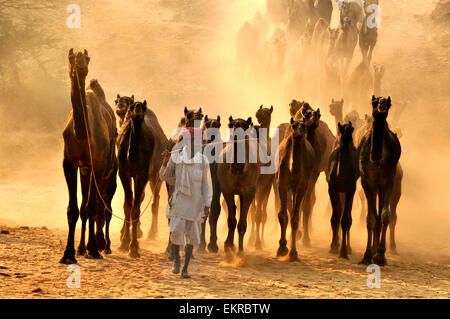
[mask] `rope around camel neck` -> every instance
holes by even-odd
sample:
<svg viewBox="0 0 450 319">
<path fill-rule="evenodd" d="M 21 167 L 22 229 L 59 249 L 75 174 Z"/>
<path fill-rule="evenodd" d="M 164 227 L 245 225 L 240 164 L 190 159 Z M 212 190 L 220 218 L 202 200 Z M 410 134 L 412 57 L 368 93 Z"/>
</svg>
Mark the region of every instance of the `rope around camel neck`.
<svg viewBox="0 0 450 319">
<path fill-rule="evenodd" d="M 79 90 L 80 98 L 82 106 L 83 116 L 87 137 L 89 154 L 91 167 L 91 176 L 89 186 L 88 197 L 88 201 L 90 197 L 91 183 L 93 179 L 97 193 L 101 200 L 106 210 L 111 213 L 111 215 L 121 220 L 130 224 L 136 221 L 139 221 L 140 217 L 144 214 L 153 198 L 153 191 L 148 202 L 144 209 L 137 218 L 130 221 L 126 219 L 120 217 L 114 214 L 112 211 L 107 205 L 99 189 L 93 166 L 93 160 L 92 151 L 90 143 L 90 138 L 85 111 L 85 104 L 82 97 L 80 82 L 77 68 L 75 71 L 77 79 Z M 158 174 L 157 181 L 155 187 L 159 187 L 160 179 Z M 131 220 L 131 215 L 130 218 Z"/>
</svg>

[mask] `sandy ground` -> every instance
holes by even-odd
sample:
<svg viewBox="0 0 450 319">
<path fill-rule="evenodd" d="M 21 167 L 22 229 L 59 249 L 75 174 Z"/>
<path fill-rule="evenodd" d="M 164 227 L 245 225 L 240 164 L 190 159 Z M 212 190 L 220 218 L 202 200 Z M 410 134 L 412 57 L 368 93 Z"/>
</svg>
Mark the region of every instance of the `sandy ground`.
<svg viewBox="0 0 450 319">
<path fill-rule="evenodd" d="M 387 254 L 388 266 L 381 268 L 381 289 L 368 289 L 366 282 L 369 275 L 365 266 L 358 265 L 365 249 L 366 231 L 359 224 L 359 206 L 356 198 L 353 214 L 352 241 L 353 253 L 348 261 L 329 254 L 330 234 L 329 215 L 324 213 L 328 200 L 325 182 L 321 176 L 317 189 L 318 198 L 313 218 L 312 248 L 307 249 L 298 244 L 300 262 L 294 263 L 274 258 L 280 233 L 271 201 L 269 207 L 268 234 L 264 251 L 258 252 L 247 244 L 245 257 L 226 262 L 222 251 L 226 227 L 223 215 L 219 220 L 219 243 L 221 251 L 218 255 L 196 253 L 191 268 L 192 280 L 183 280 L 170 273 L 171 263 L 164 252 L 167 235 L 167 224 L 164 217 L 166 194 L 162 192 L 159 223 L 160 232 L 158 241 L 141 240 L 141 259 L 132 259 L 118 250 L 121 221 L 114 218 L 111 225 L 113 254 L 99 261 L 78 257 L 81 273 L 81 289 L 67 287 L 68 267 L 57 263 L 65 248 L 67 233 L 66 215 L 67 193 L 62 170 L 62 140 L 60 133 L 29 136 L 27 130 L 0 131 L 1 141 L 7 151 L 0 153 L 0 230 L 10 233 L 0 234 L 0 297 L 11 298 L 263 298 L 450 298 L 450 248 L 447 182 L 450 174 L 439 167 L 449 164 L 438 147 L 425 149 L 429 139 L 439 137 L 444 131 L 448 110 L 448 72 L 449 52 L 433 46 L 428 33 L 417 26 L 416 16 L 429 14 L 433 1 L 400 0 L 383 3 L 383 26 L 374 56 L 377 63 L 383 63 L 388 70 L 382 91 L 403 97 L 408 94 L 412 105 L 402 123 L 404 152 L 401 159 L 405 172 L 403 195 L 398 210 L 397 243 L 399 255 Z M 221 114 L 226 118 L 233 112 L 247 116 L 255 112 L 248 102 L 233 103 L 241 97 L 231 90 L 232 86 L 214 72 L 230 62 L 230 51 L 216 56 L 217 51 L 234 43 L 235 32 L 244 20 L 229 24 L 232 15 L 242 13 L 240 18 L 249 19 L 253 16 L 252 4 L 264 1 L 220 1 L 221 6 L 201 6 L 205 10 L 220 11 L 220 24 L 209 20 L 200 25 L 198 19 L 199 7 L 180 10 L 174 1 L 152 1 L 152 11 L 139 0 L 108 7 L 106 0 L 84 6 L 84 29 L 67 37 L 65 45 L 84 47 L 89 39 L 89 51 L 93 58 L 90 74 L 101 79 L 110 101 L 119 92 L 149 98 L 167 134 L 178 120 L 183 105 L 204 105 L 210 114 Z M 122 217 L 123 191 L 118 179 L 118 188 L 112 204 L 115 213 Z M 286 103 L 276 104 L 275 125 L 285 120 L 287 112 Z M 438 104 L 442 106 L 427 113 L 436 115 L 423 118 L 422 106 L 430 107 Z M 142 219 L 143 231 L 148 231 L 151 218 L 147 212 Z M 122 46 L 127 40 L 135 46 L 132 54 Z M 98 7 L 103 5 L 101 17 L 94 16 Z M 228 3 L 239 4 L 228 11 Z M 214 42 L 211 29 L 218 32 Z M 127 63 L 131 56 L 137 63 Z M 70 106 L 61 112 L 68 113 Z"/>
</svg>

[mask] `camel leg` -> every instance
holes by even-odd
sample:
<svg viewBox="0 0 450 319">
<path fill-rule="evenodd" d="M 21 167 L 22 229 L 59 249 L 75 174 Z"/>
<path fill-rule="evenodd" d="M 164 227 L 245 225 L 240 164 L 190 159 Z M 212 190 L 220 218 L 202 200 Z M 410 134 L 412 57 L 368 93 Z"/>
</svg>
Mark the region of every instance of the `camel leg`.
<svg viewBox="0 0 450 319">
<path fill-rule="evenodd" d="M 390 239 L 390 245 L 389 247 L 392 253 L 397 253 L 396 250 L 395 233 L 395 229 L 397 221 L 397 206 L 401 196 L 401 190 L 394 189 L 391 195 L 390 204 L 390 217 L 389 221 Z"/>
<path fill-rule="evenodd" d="M 342 213 L 340 198 L 339 193 L 335 191 L 334 185 L 330 181 L 328 192 L 329 192 L 330 200 L 332 204 L 332 210 L 331 225 L 333 234 L 331 246 L 329 252 L 333 254 L 337 254 L 339 249 L 339 232 L 338 230 L 341 219 L 341 211 Z"/>
<path fill-rule="evenodd" d="M 249 191 L 244 195 L 240 196 L 240 208 L 241 206 L 240 213 L 238 226 L 239 242 L 239 254 L 243 254 L 244 250 L 244 237 L 246 232 L 247 226 L 247 219 L 248 211 L 250 206 L 253 201 L 255 194 L 255 190 L 251 191 Z"/>
<path fill-rule="evenodd" d="M 141 199 L 144 194 L 145 187 L 148 181 L 148 174 L 143 172 L 143 173 L 137 175 L 134 181 L 134 193 L 135 195 L 133 205 L 131 211 L 131 222 L 132 226 L 131 235 L 131 241 L 129 247 L 129 256 L 135 258 L 140 257 L 139 253 L 138 233 L 139 222 L 139 218 L 141 210 L 140 208 L 141 204 Z"/>
<path fill-rule="evenodd" d="M 303 244 L 306 248 L 311 246 L 310 242 L 309 231 L 309 225 L 312 212 L 315 201 L 315 185 L 319 176 L 319 172 L 315 172 L 311 178 L 309 182 L 308 189 L 306 192 L 305 198 L 302 205 L 303 207 L 303 232 L 304 230 L 303 239 Z"/>
<path fill-rule="evenodd" d="M 218 182 L 217 185 L 213 185 L 213 196 L 211 204 L 210 217 L 209 215 L 210 235 L 210 241 L 208 245 L 208 251 L 214 253 L 218 253 L 217 238 L 217 222 L 221 212 L 220 197 L 221 194 Z"/>
<path fill-rule="evenodd" d="M 288 197 L 287 195 L 288 191 L 286 186 L 280 183 L 279 187 L 280 202 L 281 208 L 279 214 L 278 212 L 278 217 L 280 225 L 281 231 L 281 236 L 279 242 L 279 247 L 277 252 L 277 256 L 285 256 L 289 252 L 287 247 L 286 232 L 288 222 L 287 205 Z"/>
<path fill-rule="evenodd" d="M 131 178 L 126 175 L 123 172 L 119 171 L 119 175 L 124 191 L 125 195 L 124 206 L 123 204 L 124 214 L 125 220 L 124 220 L 120 238 L 121 242 L 119 249 L 123 251 L 128 251 L 129 244 L 131 239 L 130 240 L 130 235 L 131 209 L 133 201 L 133 194 L 131 186 Z"/>
<path fill-rule="evenodd" d="M 366 211 L 367 209 L 366 204 L 366 200 L 363 188 L 361 186 L 359 191 L 359 195 L 361 207 L 361 211 L 360 218 L 359 222 L 360 226 L 363 226 L 365 222 L 366 218 Z"/>
<path fill-rule="evenodd" d="M 262 216 L 261 223 L 262 221 L 261 239 L 261 244 L 263 248 L 265 245 L 264 235 L 265 233 L 265 225 L 267 221 L 268 214 L 267 213 L 267 208 L 268 200 L 269 196 L 268 195 L 263 198 L 262 209 Z M 269 190 L 270 192 L 270 189 Z"/>
<path fill-rule="evenodd" d="M 386 252 L 386 232 L 389 225 L 390 219 L 390 214 L 389 203 L 392 191 L 393 185 L 392 180 L 384 185 L 380 191 L 382 195 L 382 209 L 381 211 L 382 229 L 380 241 L 376 254 L 373 261 L 380 266 L 386 265 L 385 250 Z"/>
<path fill-rule="evenodd" d="M 103 227 L 105 224 L 106 217 L 105 215 L 106 209 L 104 204 L 99 195 L 97 195 L 96 204 L 97 202 L 97 209 L 96 230 L 96 235 L 95 233 L 96 239 L 97 248 L 100 252 L 104 250 L 106 246 L 105 236 L 103 232 Z M 103 194 L 103 198 L 105 201 L 106 197 L 105 194 Z"/>
<path fill-rule="evenodd" d="M 366 182 L 362 180 L 361 182 L 367 199 L 368 212 L 367 217 L 367 230 L 368 236 L 366 250 L 363 259 L 359 264 L 364 264 L 368 265 L 372 263 L 372 239 L 375 225 L 376 217 L 376 190 L 372 187 Z"/>
<path fill-rule="evenodd" d="M 383 195 L 381 191 L 381 188 L 379 188 L 378 195 L 378 209 L 376 212 L 376 219 L 373 237 L 372 254 L 375 255 L 378 249 L 380 238 L 381 231 L 382 227 L 382 219 L 381 215 L 382 215 Z"/>
<path fill-rule="evenodd" d="M 105 210 L 106 225 L 105 228 L 105 237 L 106 241 L 105 252 L 106 254 L 110 254 L 112 253 L 111 248 L 111 243 L 109 230 L 110 226 L 110 222 L 112 218 L 112 205 L 111 205 L 113 197 L 116 191 L 117 187 L 117 182 L 116 178 L 117 172 L 117 166 L 115 163 L 115 167 L 109 180 L 107 194 L 107 205 L 109 210 Z"/>
<path fill-rule="evenodd" d="M 293 207 L 293 211 L 291 217 L 291 249 L 289 253 L 289 260 L 292 261 L 298 261 L 298 255 L 296 247 L 296 238 L 297 232 L 299 225 L 299 221 L 300 205 L 302 201 L 305 192 L 304 190 L 300 190 L 296 193 L 294 193 L 293 200 L 294 200 Z"/>
<path fill-rule="evenodd" d="M 256 237 L 255 242 L 255 247 L 258 251 L 262 249 L 261 231 L 262 231 L 262 213 L 263 215 L 262 208 L 262 203 L 263 199 L 262 196 L 262 192 L 259 192 L 255 194 L 256 197 L 253 203 L 256 203 L 256 211 L 255 216 L 253 220 L 255 224 Z"/>
<path fill-rule="evenodd" d="M 151 227 L 148 236 L 149 239 L 155 239 L 157 238 L 158 230 L 158 218 L 159 202 L 160 198 L 159 191 L 160 193 L 161 183 L 156 181 L 160 181 L 158 175 L 153 174 L 152 178 L 150 178 L 150 185 L 153 196 L 152 199 L 152 203 L 151 207 L 152 211 L 152 218 Z"/>
<path fill-rule="evenodd" d="M 372 46 L 370 46 L 369 48 L 368 55 L 368 59 L 367 57 L 368 61 L 369 66 L 370 65 L 372 60 L 373 51 L 374 47 Z"/>
<path fill-rule="evenodd" d="M 94 259 L 102 259 L 102 257 L 98 251 L 97 244 L 95 232 L 95 228 L 97 221 L 98 209 L 98 205 L 104 205 L 98 202 L 97 197 L 98 197 L 93 175 L 91 174 L 90 188 L 88 202 L 86 208 L 87 213 L 88 217 L 88 226 L 89 234 L 87 246 L 87 253 L 86 257 Z M 100 185 L 98 185 L 100 189 Z"/>
<path fill-rule="evenodd" d="M 257 207 L 259 206 L 259 202 L 257 205 L 256 201 L 256 197 L 251 203 L 249 210 L 249 214 L 248 214 L 250 218 L 251 228 L 249 239 L 249 244 L 252 245 L 256 245 L 256 236 L 260 236 L 259 235 L 255 235 L 256 229 L 256 221 L 258 212 L 257 211 Z M 240 205 L 240 203 L 237 204 Z"/>
<path fill-rule="evenodd" d="M 342 258 L 348 259 L 349 236 L 349 232 L 351 227 L 352 222 L 352 218 L 351 213 L 354 195 L 354 191 L 352 192 L 347 192 L 345 196 L 345 203 L 343 215 L 341 220 L 342 234 L 342 243 L 339 257 Z"/>
<path fill-rule="evenodd" d="M 80 209 L 80 215 L 82 224 L 80 240 L 79 245 L 77 249 L 77 256 L 84 256 L 86 252 L 85 238 L 87 217 L 88 218 L 86 210 L 87 200 L 88 202 L 89 182 L 91 173 L 90 169 L 81 168 L 80 171 L 80 178 L 82 194 L 82 201 Z"/>
<path fill-rule="evenodd" d="M 274 181 L 273 184 L 274 197 L 275 209 L 276 212 L 279 212 L 281 208 L 281 204 L 279 192 L 278 188 L 276 184 L 276 181 Z"/>
<path fill-rule="evenodd" d="M 63 256 L 59 262 L 65 264 L 70 264 L 77 263 L 75 256 L 74 240 L 76 224 L 79 217 L 79 211 L 77 201 L 77 168 L 76 164 L 64 158 L 63 166 L 66 182 L 68 187 L 69 195 L 69 202 L 67 212 L 67 216 L 69 229 L 67 243 L 65 251 Z"/>
<path fill-rule="evenodd" d="M 227 238 L 225 242 L 225 252 L 228 254 L 234 252 L 234 236 L 237 222 L 236 217 L 236 206 L 234 200 L 234 194 L 230 193 L 223 193 L 227 205 L 228 211 L 228 220 L 227 218 L 228 226 L 228 234 Z"/>
</svg>

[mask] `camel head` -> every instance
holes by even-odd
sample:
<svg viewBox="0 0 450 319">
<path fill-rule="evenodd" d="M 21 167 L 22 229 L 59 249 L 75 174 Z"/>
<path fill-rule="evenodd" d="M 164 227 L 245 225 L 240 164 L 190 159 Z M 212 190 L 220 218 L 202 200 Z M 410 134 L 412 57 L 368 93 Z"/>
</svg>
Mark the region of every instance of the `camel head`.
<svg viewBox="0 0 450 319">
<path fill-rule="evenodd" d="M 291 117 L 295 117 L 296 113 L 300 110 L 304 103 L 305 102 L 300 102 L 294 99 L 290 102 L 289 107 L 289 112 L 291 116 Z"/>
<path fill-rule="evenodd" d="M 348 124 L 344 124 L 338 123 L 338 133 L 340 141 L 340 144 L 346 144 L 352 141 L 353 134 L 354 128 L 351 121 L 350 120 Z"/>
<path fill-rule="evenodd" d="M 217 119 L 211 119 L 206 115 L 205 115 L 203 127 L 204 129 L 215 128 L 220 128 L 221 126 L 220 120 L 220 116 L 217 116 Z"/>
<path fill-rule="evenodd" d="M 295 119 L 291 117 L 290 123 L 292 131 L 292 134 L 294 138 L 299 138 L 297 137 L 303 138 L 306 136 L 307 132 L 307 126 L 304 120 L 303 119 L 293 120 Z"/>
<path fill-rule="evenodd" d="M 135 102 L 129 107 L 131 118 L 134 120 L 143 120 L 147 107 L 147 103 L 145 99 L 144 102 Z"/>
<path fill-rule="evenodd" d="M 365 119 L 364 117 L 365 125 L 366 127 L 370 127 L 372 125 L 373 121 L 373 117 L 368 115 L 369 114 L 365 114 Z"/>
<path fill-rule="evenodd" d="M 374 74 L 374 79 L 382 81 L 380 80 L 383 78 L 385 71 L 384 67 L 381 65 L 375 65 L 373 66 Z"/>
<path fill-rule="evenodd" d="M 269 110 L 269 108 L 264 108 L 263 105 L 261 105 L 255 114 L 256 117 L 259 124 L 263 126 L 267 126 L 270 125 L 272 112 L 273 112 L 273 106 L 271 106 Z"/>
<path fill-rule="evenodd" d="M 382 97 L 378 97 L 378 98 L 373 95 L 372 98 L 373 116 L 375 120 L 378 119 L 386 119 L 388 115 L 388 112 L 391 106 L 391 97 L 386 98 Z"/>
<path fill-rule="evenodd" d="M 203 115 L 202 110 L 200 107 L 197 111 L 192 109 L 193 110 L 188 110 L 187 107 L 185 107 L 184 112 L 185 122 L 185 126 L 188 127 L 194 127 L 194 125 L 198 125 L 195 127 L 200 127 L 200 124 L 203 118 Z"/>
<path fill-rule="evenodd" d="M 232 129 L 236 129 L 240 128 L 244 130 L 245 131 L 250 128 L 253 124 L 252 122 L 252 118 L 250 117 L 246 120 L 238 118 L 239 119 L 233 119 L 233 117 L 231 115 L 229 118 L 229 122 L 228 127 Z"/>
<path fill-rule="evenodd" d="M 69 52 L 68 56 L 70 68 L 70 78 L 76 80 L 77 78 L 77 74 L 80 81 L 84 81 L 88 73 L 88 66 L 90 59 L 87 50 L 84 50 L 84 52 L 74 52 L 72 47 Z"/>
<path fill-rule="evenodd" d="M 344 99 L 339 100 L 335 101 L 334 98 L 333 98 L 330 105 L 329 106 L 330 113 L 335 117 L 341 117 L 342 115 L 343 109 Z"/>
<path fill-rule="evenodd" d="M 120 96 L 120 94 L 117 94 L 117 97 L 115 101 L 116 111 L 116 113 L 119 117 L 121 122 L 123 121 L 129 107 L 133 104 L 134 104 L 134 94 L 130 97 L 124 96 Z"/>
<path fill-rule="evenodd" d="M 303 118 L 308 128 L 315 128 L 319 125 L 319 121 L 321 116 L 320 109 L 315 110 L 311 109 L 310 109 L 303 113 L 302 112 Z"/>
<path fill-rule="evenodd" d="M 341 30 L 345 32 L 350 30 L 351 26 L 352 26 L 352 22 L 350 18 L 349 17 L 345 17 L 340 20 L 340 24 L 339 26 Z"/>
</svg>

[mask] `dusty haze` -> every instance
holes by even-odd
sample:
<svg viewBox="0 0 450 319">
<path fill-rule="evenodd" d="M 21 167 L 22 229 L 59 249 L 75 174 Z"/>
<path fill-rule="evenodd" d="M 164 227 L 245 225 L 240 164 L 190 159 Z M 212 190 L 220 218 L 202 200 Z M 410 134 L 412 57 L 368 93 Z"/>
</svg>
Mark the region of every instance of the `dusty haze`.
<svg viewBox="0 0 450 319">
<path fill-rule="evenodd" d="M 15 85 L 12 74 L 1 77 L 0 124 L 0 224 L 42 226 L 67 230 L 66 211 L 68 196 L 62 168 L 62 131 L 71 108 L 67 53 L 72 46 L 75 50 L 87 49 L 91 58 L 88 77 L 98 79 L 106 93 L 108 102 L 113 106 L 116 94 L 133 95 L 139 100 L 147 99 L 168 136 L 181 117 L 184 106 L 201 108 L 211 117 L 221 115 L 223 127 L 229 116 L 246 118 L 253 115 L 260 104 L 274 105 L 272 127 L 289 120 L 288 105 L 290 100 L 304 97 L 286 95 L 281 84 L 270 79 L 260 79 L 265 85 L 255 88 L 238 80 L 235 71 L 235 45 L 237 32 L 245 20 L 251 20 L 257 11 L 265 12 L 265 0 L 250 0 L 182 1 L 169 0 L 157 1 L 83 1 L 77 1 L 81 7 L 81 29 L 67 29 L 66 24 L 66 7 L 73 1 L 58 1 L 48 7 L 18 10 L 9 8 L 4 9 L 14 21 L 24 21 L 32 16 L 35 29 L 53 39 L 35 51 L 26 50 L 26 44 L 33 48 L 33 40 L 23 31 L 16 40 L 25 47 L 22 53 L 0 53 L 3 69 L 15 62 L 21 84 Z M 403 194 L 398 207 L 397 244 L 399 253 L 405 255 L 420 250 L 420 262 L 438 259 L 445 264 L 448 284 L 450 253 L 450 206 L 448 194 L 450 142 L 450 97 L 448 88 L 450 76 L 449 25 L 436 23 L 430 16 L 437 3 L 431 0 L 381 0 L 382 21 L 373 62 L 386 68 L 381 94 L 392 96 L 394 110 L 397 101 L 408 101 L 409 105 L 400 119 L 402 152 L 400 161 L 404 169 Z M 331 238 L 329 217 L 324 212 L 329 200 L 325 180 L 322 175 L 319 180 L 317 202 L 313 215 L 312 243 L 327 248 L 327 239 Z M 358 255 L 362 254 L 366 239 L 365 227 L 359 227 L 359 198 L 356 194 L 353 215 L 352 240 Z M 279 236 L 279 227 L 271 199 L 269 203 L 269 236 L 266 241 L 273 255 Z M 163 189 L 160 210 L 160 238 L 166 238 L 167 230 L 165 216 L 166 193 Z M 122 216 L 123 190 L 118 178 L 118 188 L 112 204 L 115 214 Z M 313 105 L 321 108 L 324 119 L 334 132 L 334 121 L 328 112 L 328 105 Z M 110 226 L 114 235 L 120 230 L 121 222 L 114 217 Z M 350 70 L 361 61 L 361 54 L 357 45 Z M 225 238 L 223 230 L 225 219 L 221 216 L 218 229 L 222 231 L 219 241 L 221 249 Z M 148 231 L 151 215 L 146 213 L 142 218 L 143 230 Z M 331 25 L 338 25 L 336 3 Z"/>
</svg>

